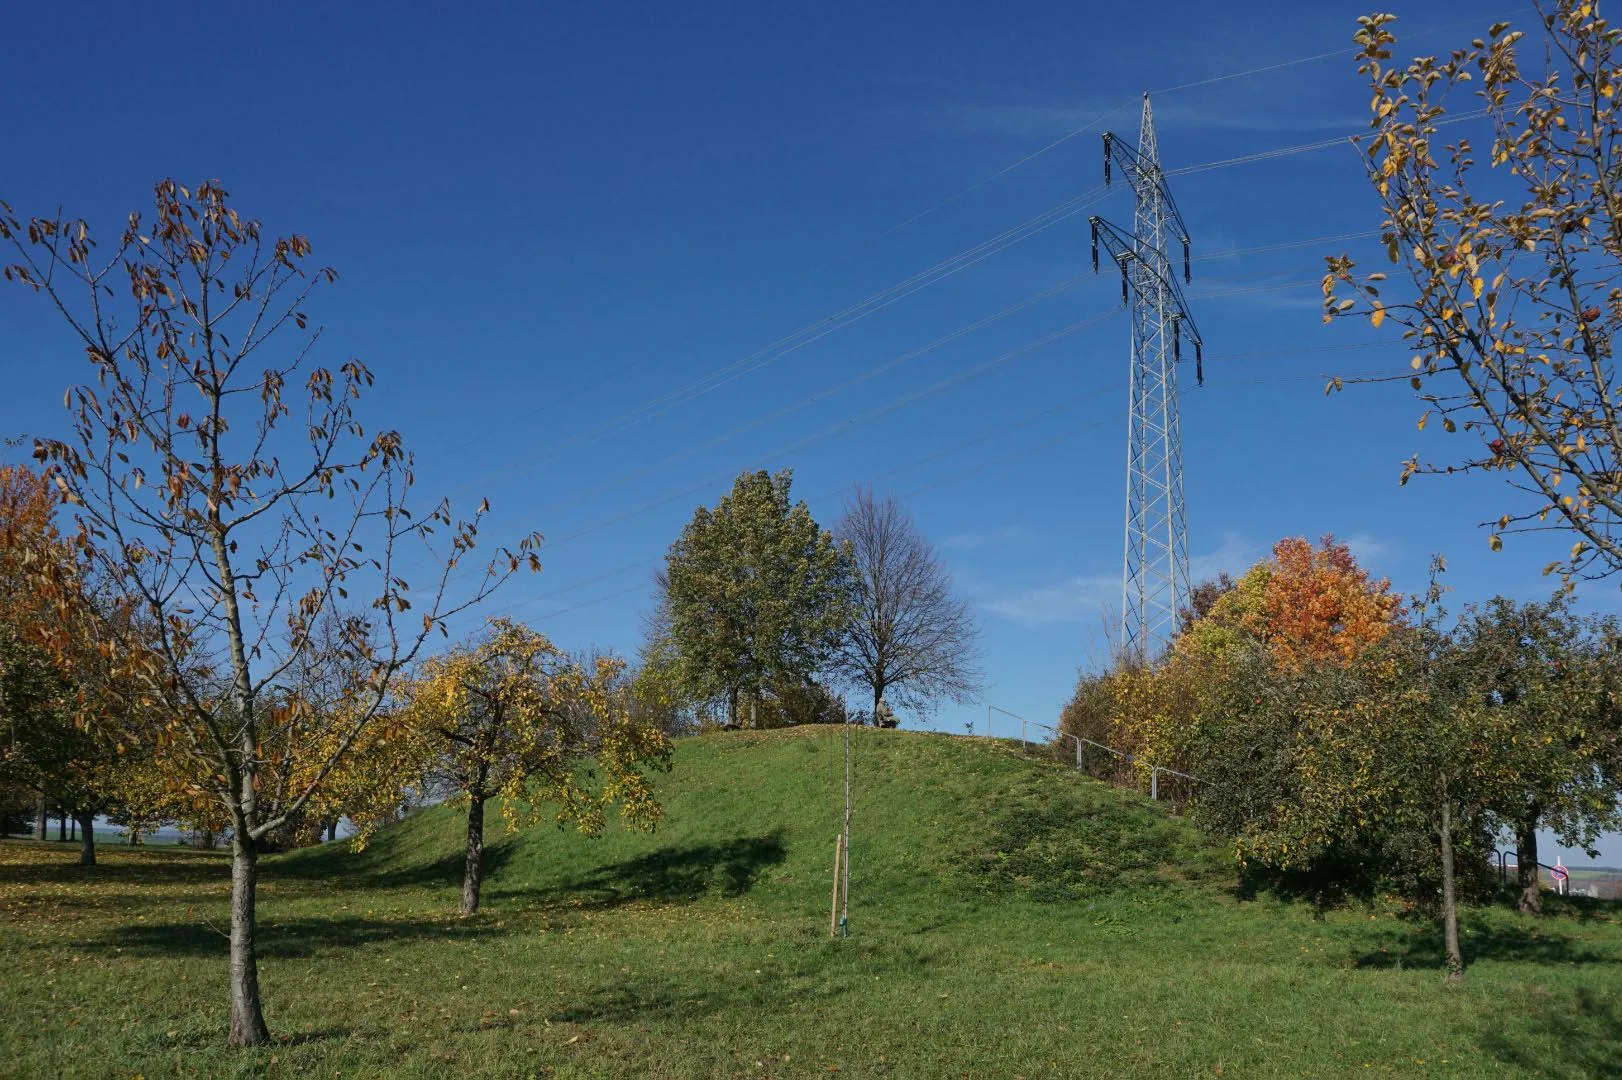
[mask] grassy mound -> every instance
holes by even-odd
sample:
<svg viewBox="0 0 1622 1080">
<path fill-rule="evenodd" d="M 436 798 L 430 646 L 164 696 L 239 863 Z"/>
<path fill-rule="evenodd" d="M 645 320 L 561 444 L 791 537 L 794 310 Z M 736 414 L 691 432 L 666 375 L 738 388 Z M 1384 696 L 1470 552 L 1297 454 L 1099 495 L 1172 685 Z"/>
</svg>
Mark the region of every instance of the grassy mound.
<svg viewBox="0 0 1622 1080">
<path fill-rule="evenodd" d="M 852 903 L 933 904 L 960 896 L 1069 900 L 1127 890 L 1159 889 L 1187 879 L 1219 880 L 1229 871 L 1226 859 L 1189 826 L 1138 796 L 1092 781 L 1065 767 L 1021 756 L 1015 743 L 863 728 L 853 734 Z M 508 834 L 493 812 L 487 825 L 486 898 L 497 906 L 505 898 L 596 907 L 753 893 L 754 902 L 781 911 L 825 907 L 843 794 L 842 732 L 835 727 L 727 733 L 679 741 L 672 771 L 658 780 L 667 820 L 653 835 L 626 833 L 614 825 L 597 839 L 546 826 Z M 359 855 L 337 844 L 293 853 L 267 865 L 268 874 L 447 887 L 460 884 L 464 815 L 447 806 L 420 813 L 383 832 Z"/>
</svg>

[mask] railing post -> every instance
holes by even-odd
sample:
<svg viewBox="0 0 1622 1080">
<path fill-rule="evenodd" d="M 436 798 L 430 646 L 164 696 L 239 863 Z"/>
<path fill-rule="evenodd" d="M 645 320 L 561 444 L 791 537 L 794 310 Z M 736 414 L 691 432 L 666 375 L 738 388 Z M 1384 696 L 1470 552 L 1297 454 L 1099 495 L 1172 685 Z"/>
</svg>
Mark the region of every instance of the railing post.
<svg viewBox="0 0 1622 1080">
<path fill-rule="evenodd" d="M 1151 765 L 1151 797 L 1152 801 L 1158 801 L 1158 777 L 1159 767 Z"/>
</svg>

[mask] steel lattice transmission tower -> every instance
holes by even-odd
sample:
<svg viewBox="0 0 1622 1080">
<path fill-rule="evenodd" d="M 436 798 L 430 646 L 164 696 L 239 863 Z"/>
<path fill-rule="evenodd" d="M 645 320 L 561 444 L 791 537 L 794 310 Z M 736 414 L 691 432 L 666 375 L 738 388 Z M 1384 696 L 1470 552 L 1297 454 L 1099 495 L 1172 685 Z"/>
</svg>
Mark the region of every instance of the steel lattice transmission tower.
<svg viewBox="0 0 1622 1080">
<path fill-rule="evenodd" d="M 1176 371 L 1185 337 L 1194 347 L 1197 380 L 1203 384 L 1202 342 L 1166 253 L 1169 242 L 1181 242 L 1184 282 L 1190 280 L 1189 233 L 1169 191 L 1159 162 L 1150 101 L 1145 93 L 1138 146 L 1135 150 L 1114 133 L 1104 133 L 1105 183 L 1110 184 L 1114 168 L 1123 173 L 1135 196 L 1134 228 L 1130 234 L 1096 217 L 1090 218 L 1093 270 L 1098 271 L 1101 244 L 1121 271 L 1123 300 L 1131 311 L 1130 393 L 1121 647 L 1123 657 L 1141 662 L 1152 659 L 1155 647 L 1173 634 L 1178 616 L 1191 591 Z"/>
</svg>

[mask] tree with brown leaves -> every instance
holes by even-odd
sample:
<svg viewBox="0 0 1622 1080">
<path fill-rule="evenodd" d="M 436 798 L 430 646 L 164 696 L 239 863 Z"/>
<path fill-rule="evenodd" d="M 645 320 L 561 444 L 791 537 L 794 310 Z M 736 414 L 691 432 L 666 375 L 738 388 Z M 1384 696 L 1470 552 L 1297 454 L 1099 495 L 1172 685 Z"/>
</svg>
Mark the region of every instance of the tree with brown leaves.
<svg viewBox="0 0 1622 1080">
<path fill-rule="evenodd" d="M 58 218 L 20 220 L 0 204 L 0 237 L 15 253 L 3 276 L 49 298 L 88 359 L 93 378 L 69 391 L 74 436 L 35 444 L 78 521 L 76 542 L 127 617 L 103 621 L 102 653 L 131 662 L 144 694 L 165 718 L 161 730 L 145 732 L 175 789 L 218 805 L 232 829 L 229 1043 L 240 1047 L 266 1042 L 256 963 L 257 861 L 262 842 L 308 805 L 384 708 L 397 675 L 418 656 L 429 636 L 534 559 L 535 536 L 500 551 L 453 598 L 452 575 L 473 551 L 487 504 L 463 521 L 442 501 L 420 514 L 412 507 L 413 461 L 397 431 L 366 432 L 357 409 L 372 373 L 356 359 L 330 369 L 310 363 L 320 333 L 310 331 L 304 302 L 336 273 L 309 267 L 311 243 L 299 234 L 275 238 L 232 208 L 217 182 L 190 188 L 168 179 L 156 185 L 151 220 L 133 213 L 108 252 L 98 248 L 86 221 Z M 365 612 L 334 645 L 349 676 L 343 706 L 312 718 L 296 678 L 319 641 L 314 632 L 324 613 L 339 605 L 358 605 Z M 403 575 L 427 565 L 431 582 L 415 591 Z M 137 630 L 150 649 L 126 648 Z"/>
</svg>

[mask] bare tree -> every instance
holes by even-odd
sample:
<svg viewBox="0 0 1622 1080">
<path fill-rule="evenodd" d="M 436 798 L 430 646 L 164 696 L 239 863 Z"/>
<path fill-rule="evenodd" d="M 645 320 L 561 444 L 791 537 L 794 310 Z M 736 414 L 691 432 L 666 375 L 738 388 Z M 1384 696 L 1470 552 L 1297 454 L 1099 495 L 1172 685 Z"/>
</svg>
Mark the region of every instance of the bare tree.
<svg viewBox="0 0 1622 1080">
<path fill-rule="evenodd" d="M 845 679 L 870 689 L 875 723 L 890 704 L 924 709 L 944 699 L 962 703 L 973 699 L 979 688 L 977 628 L 967 605 L 953 596 L 950 574 L 893 497 L 878 498 L 866 487 L 857 489 L 835 533 L 848 546 L 857 582 L 856 612 L 835 658 L 835 668 Z"/>
<path fill-rule="evenodd" d="M 472 549 L 486 504 L 469 520 L 456 520 L 445 501 L 418 515 L 408 504 L 414 466 L 398 432 L 364 432 L 357 403 L 373 377 L 356 359 L 332 369 L 307 364 L 319 332 L 306 332 L 305 299 L 335 272 L 305 268 L 311 245 L 300 235 L 271 239 L 227 204 L 225 191 L 211 181 L 190 190 L 170 180 L 158 183 L 150 225 L 133 213 L 110 254 L 99 253 L 83 220 L 35 218 L 22 224 L 0 203 L 0 235 L 18 256 L 3 275 L 48 297 L 89 359 L 95 381 L 68 391 L 75 438 L 35 443 L 79 521 L 78 543 L 117 591 L 132 617 L 103 624 L 141 626 L 153 640 L 133 652 L 109 640 L 108 656 L 155 656 L 139 673 L 166 729 L 131 733 L 149 739 L 172 788 L 216 803 L 233 832 L 230 944 L 230 1044 L 243 1047 L 268 1041 L 257 979 L 255 902 L 260 845 L 310 803 L 382 711 L 396 676 L 419 654 L 428 636 L 526 564 L 535 569 L 535 536 L 500 552 L 451 599 L 451 574 Z M 299 678 L 335 667 L 309 657 L 323 646 L 341 651 L 335 668 L 351 673 L 344 702 L 317 718 L 297 704 L 311 697 Z M 349 603 L 369 606 L 367 619 L 340 622 L 336 635 L 316 634 L 325 612 Z M 428 589 L 413 592 L 404 575 L 429 574 Z"/>
</svg>

